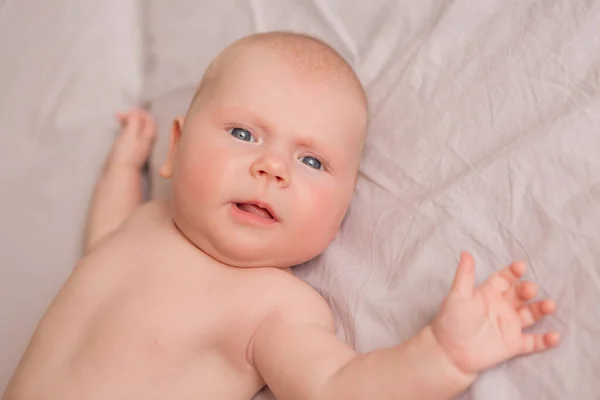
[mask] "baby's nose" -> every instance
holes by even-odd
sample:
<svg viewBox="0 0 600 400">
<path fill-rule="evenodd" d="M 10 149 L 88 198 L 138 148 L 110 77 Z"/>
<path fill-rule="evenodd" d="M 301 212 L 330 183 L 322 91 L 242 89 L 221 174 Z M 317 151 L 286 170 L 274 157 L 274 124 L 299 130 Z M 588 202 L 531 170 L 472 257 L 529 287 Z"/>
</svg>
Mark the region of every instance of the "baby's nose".
<svg viewBox="0 0 600 400">
<path fill-rule="evenodd" d="M 289 167 L 286 161 L 279 157 L 275 156 L 264 156 L 251 165 L 251 174 L 257 179 L 263 178 L 273 180 L 279 187 L 285 187 L 289 185 L 290 181 Z"/>
</svg>

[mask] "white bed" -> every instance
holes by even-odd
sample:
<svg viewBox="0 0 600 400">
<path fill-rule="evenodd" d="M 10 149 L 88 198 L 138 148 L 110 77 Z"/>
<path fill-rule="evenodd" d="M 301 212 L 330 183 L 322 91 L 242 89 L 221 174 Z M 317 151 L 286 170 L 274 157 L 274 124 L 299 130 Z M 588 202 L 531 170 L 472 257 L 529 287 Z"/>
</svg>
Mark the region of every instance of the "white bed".
<svg viewBox="0 0 600 400">
<path fill-rule="evenodd" d="M 600 399 L 600 229 L 600 1 L 571 0 L 341 1 L 312 0 L 199 2 L 194 0 L 58 1 L 7 1 L 0 4 L 0 129 L 8 145 L 2 148 L 0 276 L 2 327 L 0 331 L 1 390 L 41 313 L 68 273 L 76 256 L 90 189 L 115 128 L 111 112 L 135 102 L 148 105 L 158 119 L 160 130 L 152 165 L 152 197 L 163 197 L 169 188 L 155 173 L 165 154 L 168 128 L 174 115 L 184 112 L 206 65 L 225 44 L 251 32 L 284 29 L 314 34 L 336 47 L 354 66 L 369 93 L 371 122 L 356 195 L 339 238 L 324 255 L 295 271 L 316 288 L 329 300 L 338 322 L 338 333 L 361 352 L 396 344 L 412 335 L 429 321 L 448 290 L 460 250 L 467 249 L 477 258 L 479 280 L 517 258 L 530 264 L 529 277 L 540 283 L 541 294 L 558 300 L 558 313 L 539 327 L 559 330 L 565 336 L 561 347 L 545 354 L 514 360 L 482 375 L 464 397 L 477 400 L 554 399 Z M 35 17 L 33 3 L 54 17 Z M 271 398 L 267 391 L 257 397 Z"/>
</svg>

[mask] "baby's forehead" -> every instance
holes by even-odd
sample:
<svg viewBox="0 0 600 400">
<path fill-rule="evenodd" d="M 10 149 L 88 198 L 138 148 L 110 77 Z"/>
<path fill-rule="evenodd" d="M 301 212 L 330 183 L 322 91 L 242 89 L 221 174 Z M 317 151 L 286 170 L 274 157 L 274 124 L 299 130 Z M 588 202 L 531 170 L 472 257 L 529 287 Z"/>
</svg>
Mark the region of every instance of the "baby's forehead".
<svg viewBox="0 0 600 400">
<path fill-rule="evenodd" d="M 252 35 L 233 43 L 218 55 L 208 68 L 198 89 L 198 93 L 211 82 L 217 83 L 220 79 L 228 81 L 231 74 L 240 73 L 247 61 L 258 60 L 265 63 L 274 56 L 281 62 L 281 67 L 291 68 L 298 72 L 299 76 L 333 82 L 345 89 L 350 89 L 350 94 L 355 95 L 364 108 L 367 109 L 367 98 L 363 86 L 350 65 L 332 47 L 317 39 L 304 35 L 282 32 L 274 32 L 262 34 Z"/>
<path fill-rule="evenodd" d="M 366 108 L 367 102 L 366 96 L 362 85 L 358 78 L 351 67 L 335 50 L 323 43 L 310 40 L 305 41 L 303 40 L 287 42 L 282 40 L 268 43 L 267 48 L 282 59 L 285 64 L 293 68 L 301 74 L 313 79 L 317 79 L 334 83 L 347 90 L 358 97 Z"/>
</svg>

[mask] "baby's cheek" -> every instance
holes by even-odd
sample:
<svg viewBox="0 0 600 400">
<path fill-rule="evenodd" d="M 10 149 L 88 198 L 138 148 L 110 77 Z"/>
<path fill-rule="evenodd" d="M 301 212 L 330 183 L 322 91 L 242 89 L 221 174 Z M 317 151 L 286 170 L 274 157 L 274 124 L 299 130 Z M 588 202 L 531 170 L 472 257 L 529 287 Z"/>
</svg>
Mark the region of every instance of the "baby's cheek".
<svg viewBox="0 0 600 400">
<path fill-rule="evenodd" d="M 310 206 L 305 208 L 308 215 L 305 215 L 305 219 L 310 222 L 311 227 L 319 227 L 319 231 L 328 236 L 335 234 L 343 216 L 343 203 L 336 192 L 327 186 L 315 186 L 310 187 L 308 195 Z"/>
<path fill-rule="evenodd" d="M 211 155 L 206 152 L 201 151 L 192 153 L 190 151 L 181 162 L 177 178 L 174 183 L 178 186 L 176 190 L 190 202 L 195 205 L 199 205 L 216 189 L 215 186 L 218 181 L 218 177 L 215 171 L 218 171 L 219 166 L 214 164 L 215 161 Z"/>
</svg>

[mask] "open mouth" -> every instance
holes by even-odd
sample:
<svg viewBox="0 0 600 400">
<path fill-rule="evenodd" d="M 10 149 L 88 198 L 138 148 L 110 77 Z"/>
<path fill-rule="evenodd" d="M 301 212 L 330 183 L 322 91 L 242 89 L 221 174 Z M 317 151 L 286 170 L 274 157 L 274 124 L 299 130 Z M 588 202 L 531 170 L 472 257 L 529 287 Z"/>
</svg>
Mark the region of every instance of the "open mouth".
<svg viewBox="0 0 600 400">
<path fill-rule="evenodd" d="M 258 217 L 263 218 L 268 220 L 272 220 L 276 221 L 277 219 L 271 211 L 267 208 L 258 205 L 253 203 L 235 203 L 235 206 L 240 210 L 257 216 Z"/>
</svg>

